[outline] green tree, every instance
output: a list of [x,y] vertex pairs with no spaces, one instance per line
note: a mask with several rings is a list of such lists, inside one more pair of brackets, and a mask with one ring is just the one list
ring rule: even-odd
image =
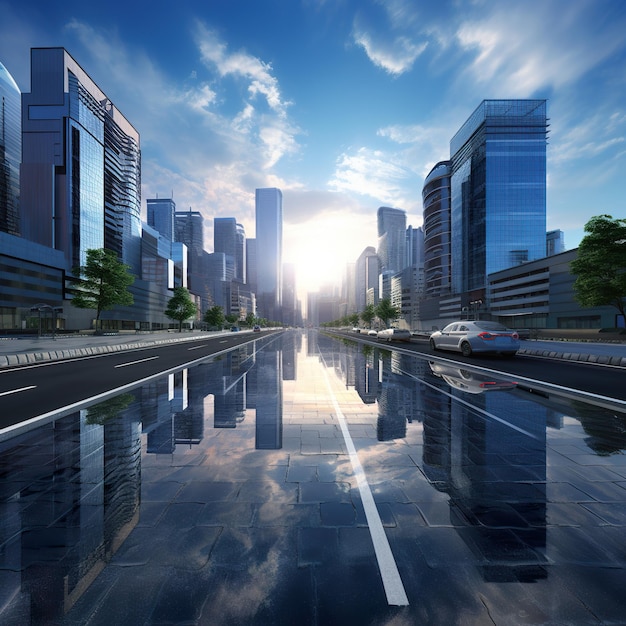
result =
[[358,326],[360,319],[360,317],[358,313],[354,313],[348,316],[349,324],[350,326],[354,327]]
[[113,250],[101,249],[88,249],[86,255],[86,265],[73,268],[73,275],[79,280],[72,301],[73,307],[96,310],[96,331],[100,322],[101,312],[112,309],[116,305],[128,306],[134,303],[133,296],[127,288],[134,283],[135,278],[130,272],[130,266],[121,262]]
[[178,331],[182,333],[182,323],[186,320],[195,315],[197,310],[196,305],[191,298],[188,290],[182,286],[174,288],[173,296],[169,299],[165,314],[168,318],[179,322]]
[[360,316],[364,323],[370,328],[373,320],[376,315],[375,309],[373,304],[368,304],[365,308],[361,313]]
[[251,312],[248,312],[245,319],[245,322],[247,326],[252,327],[257,323],[255,315]]
[[211,327],[215,327],[220,330],[223,328],[225,321],[224,313],[221,306],[215,305],[205,312],[204,317],[204,321]]
[[239,316],[231,313],[226,315],[225,318],[229,325],[235,325],[239,320]]
[[614,306],[625,319],[626,293],[626,219],[614,219],[609,215],[600,215],[591,218],[584,227],[586,234],[579,245],[577,258],[570,263],[570,272],[577,276],[573,286],[576,298],[583,307]]
[[400,310],[396,307],[392,305],[390,299],[386,298],[382,298],[379,302],[375,310],[376,316],[380,318],[383,322],[385,327],[389,327],[389,321],[394,320],[398,318],[400,314]]

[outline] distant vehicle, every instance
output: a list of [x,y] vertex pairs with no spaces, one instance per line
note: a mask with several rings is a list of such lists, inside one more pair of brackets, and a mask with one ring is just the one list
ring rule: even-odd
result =
[[230,330],[232,331],[230,332],[237,332],[239,331],[239,327],[235,326],[232,326]]
[[514,330],[510,329],[499,323],[490,321],[458,321],[448,324],[443,330],[433,332],[430,337],[430,345],[433,350],[449,350],[461,352],[465,356],[470,356],[474,353],[490,353],[514,356],[520,348],[519,334]]
[[376,337],[378,336],[378,332],[375,330],[372,329],[367,332],[368,337],[369,336],[373,336]]
[[390,342],[394,341],[411,342],[411,335],[410,331],[406,329],[392,328],[388,328],[378,332],[377,335],[378,340]]
[[259,325],[255,325],[253,328],[253,332],[260,332],[261,330],[261,329]]
[[517,382],[500,380],[482,373],[470,371],[466,369],[455,367],[442,363],[428,362],[433,373],[444,380],[447,384],[456,389],[469,393],[477,394],[492,391],[516,388]]
[[352,331],[356,333],[361,333],[361,329],[357,327],[353,327],[355,328],[352,328]]

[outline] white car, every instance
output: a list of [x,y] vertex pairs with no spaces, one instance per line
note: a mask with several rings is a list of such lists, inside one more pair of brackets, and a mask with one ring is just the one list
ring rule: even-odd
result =
[[367,333],[368,336],[372,336],[377,337],[378,333],[376,330],[370,329]]
[[434,350],[449,350],[461,352],[466,358],[474,353],[492,353],[510,356],[515,355],[520,347],[519,335],[516,331],[508,328],[499,323],[491,321],[472,321],[464,320],[448,324],[443,330],[433,332],[430,337],[430,347]]
[[378,332],[377,335],[378,340],[390,342],[394,341],[411,342],[411,335],[410,331],[406,329],[392,328],[388,328]]

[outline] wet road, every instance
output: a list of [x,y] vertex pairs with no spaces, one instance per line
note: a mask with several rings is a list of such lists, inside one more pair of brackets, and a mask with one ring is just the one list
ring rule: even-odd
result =
[[622,593],[626,582],[626,419],[624,413],[558,395],[536,396],[478,371],[433,368],[427,358],[296,331],[263,339],[79,411],[0,444],[0,623],[17,624],[608,624],[623,623]]

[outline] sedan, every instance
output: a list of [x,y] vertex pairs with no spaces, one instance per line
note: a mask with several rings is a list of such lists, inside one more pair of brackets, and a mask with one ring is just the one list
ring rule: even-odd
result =
[[378,340],[390,342],[394,341],[411,342],[411,335],[410,331],[406,329],[393,328],[389,328],[379,331],[377,335]]
[[373,336],[376,337],[378,336],[378,332],[375,330],[372,329],[367,332],[368,337],[369,336]]
[[474,353],[491,353],[511,356],[515,355],[520,347],[519,337],[517,332],[506,327],[500,323],[489,321],[458,321],[447,325],[443,330],[433,332],[430,337],[430,345],[433,350],[441,349],[461,352],[465,356],[470,356]]

